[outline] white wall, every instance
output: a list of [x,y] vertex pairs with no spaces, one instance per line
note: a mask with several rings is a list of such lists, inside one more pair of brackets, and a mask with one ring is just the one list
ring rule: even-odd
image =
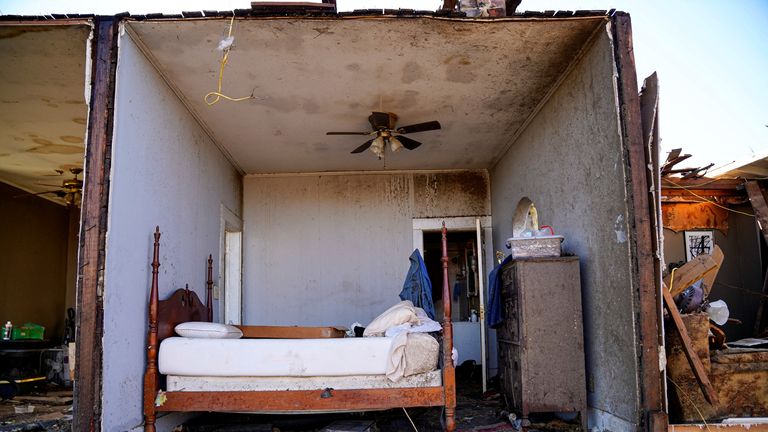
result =
[[635,329],[635,298],[636,284],[631,263],[630,246],[634,233],[628,230],[630,204],[627,199],[626,162],[618,128],[612,45],[607,33],[603,33],[513,145],[491,172],[494,248],[503,251],[505,239],[512,236],[510,220],[518,201],[525,196],[533,200],[539,212],[539,223],[553,226],[556,232],[565,236],[564,251],[579,255],[581,265],[588,394],[592,426],[630,430],[638,423],[638,356]]
[[282,325],[348,325],[355,321],[365,324],[396,302],[409,266],[409,257],[413,249],[413,218],[486,215],[490,213],[487,176],[484,171],[434,174],[402,173],[397,174],[323,175],[248,177],[244,180],[244,278],[243,315],[245,324]]
[[[142,421],[142,380],[146,358],[147,306],[151,278],[152,234],[157,224],[161,230],[161,263],[159,281],[161,298],[187,283],[204,299],[207,255],[212,253],[217,267],[220,241],[220,204],[241,215],[241,182],[238,174],[166,85],[127,34],[120,36],[114,127],[105,277],[104,307],[102,431],[123,431],[138,428]],[[220,269],[214,267],[214,278]]]

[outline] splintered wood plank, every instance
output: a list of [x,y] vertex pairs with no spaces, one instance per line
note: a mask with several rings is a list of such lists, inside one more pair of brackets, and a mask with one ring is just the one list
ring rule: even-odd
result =
[[707,374],[701,361],[694,350],[692,342],[672,297],[666,286],[662,286],[662,290],[664,301],[673,323],[673,325],[678,333],[683,344],[683,349],[706,400],[713,406],[719,405],[717,394],[712,386]]
[[715,270],[708,273],[703,277],[704,289],[706,295],[708,295],[711,290],[724,259],[724,255],[720,248],[716,246],[713,251],[711,255],[711,259],[717,264],[717,268]]
[[671,288],[670,294],[673,297],[679,294],[692,284],[713,272],[716,273],[720,266],[713,257],[714,254],[722,255],[722,251],[720,250],[719,246],[715,245],[712,255],[700,255],[675,270],[674,275],[674,281],[672,278],[672,272],[664,278],[664,284]]
[[761,231],[766,242],[768,243],[768,203],[767,205],[765,195],[761,187],[757,181],[749,181],[744,184],[750,201],[755,213],[755,216],[760,226]]

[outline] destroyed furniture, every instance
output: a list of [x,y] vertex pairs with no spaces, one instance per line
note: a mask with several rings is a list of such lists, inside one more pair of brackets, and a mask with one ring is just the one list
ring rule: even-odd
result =
[[500,381],[503,394],[514,413],[526,419],[531,412],[579,412],[582,427],[586,430],[587,409],[579,263],[579,259],[573,256],[563,257],[533,258],[510,261],[502,270],[502,290],[501,294],[504,321],[498,332]]
[[[304,339],[312,348],[305,356],[314,353],[325,358],[336,356],[338,370],[330,376],[275,376],[274,372],[256,376],[221,377],[236,367],[231,364],[208,365],[209,370],[217,369],[217,376],[179,377],[161,375],[165,343],[185,338],[172,338],[176,324],[193,321],[212,321],[211,295],[213,283],[212,258],[208,259],[207,306],[203,305],[193,290],[179,289],[163,302],[158,299],[159,228],[155,230],[150,301],[147,358],[143,393],[144,431],[154,432],[158,412],[185,411],[276,413],[323,412],[342,412],[437,406],[444,406],[445,430],[452,431],[455,427],[454,412],[456,404],[455,379],[452,351],[451,298],[448,283],[447,230],[442,226],[442,251],[444,318],[442,325],[442,353],[439,370],[404,378],[396,383],[388,382],[386,376],[364,376],[365,372],[355,376],[343,376],[339,371],[349,367],[350,358],[337,349],[343,349],[359,358],[366,357],[361,351],[378,350],[387,354],[390,338],[348,338]],[[213,342],[229,341],[229,348],[237,346],[237,353],[246,353],[250,344],[251,352],[265,361],[259,366],[279,371],[296,365],[267,363],[269,355],[253,350],[253,343],[266,342],[290,351],[298,345],[297,341],[284,339],[256,340],[250,338],[285,334],[287,327],[256,327],[240,326],[245,339],[207,339]],[[206,361],[206,350],[199,350],[196,358],[174,359],[182,367],[196,368]],[[293,328],[298,338],[334,335],[322,328]],[[246,361],[238,363],[253,365],[255,357],[246,357]],[[366,369],[367,365],[357,364],[358,368]],[[193,342],[206,339],[186,339]],[[216,349],[226,346],[221,343]]]
[[677,332],[672,331],[666,332],[667,366],[671,415],[678,414],[677,421],[688,422],[712,421],[728,417],[768,417],[768,357],[768,349],[734,348],[710,351],[708,336],[710,327],[708,314],[701,312],[680,315],[692,343],[693,350],[700,361],[719,402],[709,403],[703,393],[686,357],[684,344]]

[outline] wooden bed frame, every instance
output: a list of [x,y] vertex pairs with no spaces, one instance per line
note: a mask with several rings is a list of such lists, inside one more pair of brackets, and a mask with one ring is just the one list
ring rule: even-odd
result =
[[[442,350],[442,385],[438,387],[361,389],[351,390],[253,391],[219,391],[213,392],[161,391],[161,376],[158,370],[158,349],[161,341],[174,335],[174,327],[180,323],[190,321],[212,321],[213,258],[209,255],[207,265],[206,297],[207,306],[203,305],[195,293],[187,288],[176,290],[167,300],[159,301],[158,296],[159,241],[161,235],[158,226],[154,234],[154,246],[152,266],[152,279],[149,306],[149,321],[147,359],[143,393],[144,427],[145,432],[155,432],[157,412],[279,412],[313,411],[359,411],[414,407],[444,406],[445,430],[452,432],[455,428],[455,409],[456,403],[455,372],[452,356],[451,294],[448,283],[447,231],[443,223],[442,232],[443,303],[444,312]],[[336,337],[333,328],[241,326],[245,337],[272,337],[279,333],[283,338],[286,333],[296,338],[317,337]]]

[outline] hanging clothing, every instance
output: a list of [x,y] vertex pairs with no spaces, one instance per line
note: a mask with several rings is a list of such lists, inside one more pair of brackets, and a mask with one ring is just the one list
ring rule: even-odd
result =
[[489,294],[488,305],[488,325],[492,328],[497,328],[501,326],[504,319],[503,306],[501,302],[502,276],[502,269],[508,262],[512,261],[512,255],[509,255],[499,264],[493,269],[489,275],[488,290]]
[[464,282],[459,280],[456,280],[453,290],[453,299],[454,301],[458,301],[461,295],[461,294],[464,290]]
[[410,256],[410,268],[406,276],[400,296],[401,300],[410,300],[416,306],[421,308],[426,312],[430,319],[435,319],[435,313],[432,298],[432,285],[428,275],[426,267],[420,252],[417,248]]

